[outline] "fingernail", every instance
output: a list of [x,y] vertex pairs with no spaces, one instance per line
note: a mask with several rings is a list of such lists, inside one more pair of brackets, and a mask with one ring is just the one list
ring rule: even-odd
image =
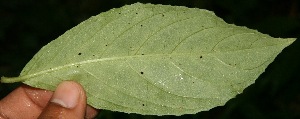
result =
[[73,83],[75,82],[67,81],[63,81],[65,82],[60,83],[55,91],[51,100],[51,102],[58,104],[66,108],[73,108],[77,105],[79,98],[80,94],[80,90],[78,88],[77,84]]

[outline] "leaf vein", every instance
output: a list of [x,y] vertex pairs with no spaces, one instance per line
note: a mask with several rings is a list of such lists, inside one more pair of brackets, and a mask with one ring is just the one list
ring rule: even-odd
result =
[[161,31],[171,26],[177,24],[175,23],[180,23],[180,22],[194,18],[196,18],[196,16],[192,16],[194,17],[188,17],[184,19],[180,19],[177,21],[172,22],[169,24],[167,24],[167,25],[160,28],[156,31],[151,34],[140,46],[134,54],[136,55],[145,44],[146,46],[146,41],[147,43],[150,39],[152,37]]

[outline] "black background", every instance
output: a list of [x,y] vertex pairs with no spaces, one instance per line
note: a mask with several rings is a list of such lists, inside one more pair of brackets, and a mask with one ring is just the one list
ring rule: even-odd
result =
[[[288,37],[299,38],[300,34],[300,1],[296,0],[5,0],[0,0],[0,76],[17,76],[25,65],[41,47],[45,45],[76,25],[90,17],[113,8],[117,8],[127,4],[131,4],[136,2],[183,6],[195,8],[207,9],[213,11],[227,22],[257,30],[275,37]],[[103,110],[97,117],[103,119],[178,119],[253,119],[293,119],[300,118],[300,73],[299,69],[300,65],[300,42],[298,38],[293,44],[285,49],[256,81],[256,83],[245,89],[243,93],[231,100],[224,106],[214,108],[209,111],[200,112],[194,115],[172,116],[144,116],[136,114],[128,114]],[[0,96],[2,98],[20,84],[0,84]]]

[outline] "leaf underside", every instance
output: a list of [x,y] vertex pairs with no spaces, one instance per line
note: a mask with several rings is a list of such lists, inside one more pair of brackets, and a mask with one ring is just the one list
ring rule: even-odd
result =
[[206,10],[166,5],[157,5],[136,3],[102,13],[83,22],[42,48],[24,68],[19,77],[11,78],[2,77],[2,83],[21,81],[31,86],[49,90],[55,90],[56,86],[64,80],[75,80],[83,86],[87,94],[88,104],[96,108],[117,111],[150,115],[173,115],[192,114],[210,109],[214,107],[224,105],[227,101],[243,91],[249,85],[254,83],[256,79],[283,49],[296,40],[292,38],[283,39],[271,37],[254,30],[225,23],[212,12]]

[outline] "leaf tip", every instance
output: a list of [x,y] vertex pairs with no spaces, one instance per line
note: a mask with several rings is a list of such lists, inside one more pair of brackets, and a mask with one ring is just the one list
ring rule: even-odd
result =
[[296,41],[297,38],[287,38],[286,40],[291,44],[295,41]]
[[294,42],[295,42],[297,38],[282,38],[285,42],[286,43],[286,47],[290,45]]

